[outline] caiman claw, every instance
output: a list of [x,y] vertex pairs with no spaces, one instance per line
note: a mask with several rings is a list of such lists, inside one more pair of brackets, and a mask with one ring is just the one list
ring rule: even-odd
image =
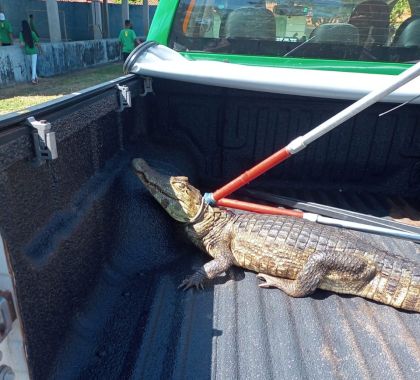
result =
[[260,273],[258,273],[256,277],[260,280],[262,280],[258,285],[259,287],[263,288],[278,287],[276,286],[277,284],[278,278],[268,275]]
[[183,280],[181,284],[179,285],[178,289],[181,289],[185,291],[193,287],[194,287],[199,290],[204,290],[204,279],[201,273],[197,272]]

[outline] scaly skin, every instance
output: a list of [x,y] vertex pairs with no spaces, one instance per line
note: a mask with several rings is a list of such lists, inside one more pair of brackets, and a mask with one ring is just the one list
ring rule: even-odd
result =
[[214,258],[183,281],[180,287],[187,289],[191,287],[201,288],[205,280],[211,279],[224,272],[234,265],[258,272],[258,278],[262,280],[259,286],[263,288],[273,286],[294,297],[303,297],[313,293],[318,288],[340,293],[356,295],[377,301],[398,308],[420,312],[420,269],[418,264],[386,251],[381,250],[349,231],[292,217],[243,213],[232,210],[208,206],[203,203],[201,193],[189,183],[187,177],[171,177],[160,174],[150,168],[143,159],[134,159],[133,164],[136,173],[146,187],[171,217],[185,224],[185,229],[188,236],[198,247]]

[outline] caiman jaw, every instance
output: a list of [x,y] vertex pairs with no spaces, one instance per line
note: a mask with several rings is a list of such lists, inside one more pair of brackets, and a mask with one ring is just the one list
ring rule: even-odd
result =
[[136,174],[152,195],[168,213],[172,217],[178,221],[186,223],[190,221],[196,214],[200,207],[201,199],[201,195],[199,191],[189,184],[187,177],[177,177],[164,175],[153,170],[143,159],[138,158],[133,160],[132,164]]

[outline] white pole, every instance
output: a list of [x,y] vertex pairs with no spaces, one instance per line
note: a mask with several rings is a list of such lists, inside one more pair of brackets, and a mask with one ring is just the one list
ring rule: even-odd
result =
[[128,20],[130,18],[129,13],[129,5],[128,0],[122,0],[122,25],[124,25],[125,20]]
[[57,0],[47,0],[46,3],[48,22],[50,41],[53,42],[59,42],[62,40],[60,24]]
[[143,0],[143,28],[144,36],[147,36],[149,29],[149,23],[150,25],[149,16],[149,4],[148,0]]
[[336,127],[365,109],[375,103],[420,75],[420,61],[418,63],[396,76],[394,81],[386,86],[373,91],[329,119],[304,135],[305,136],[300,136],[289,143],[286,148],[289,153],[294,154],[298,152],[317,139],[332,130]]
[[367,224],[348,221],[332,218],[326,217],[316,214],[308,213],[304,213],[302,218],[308,220],[322,224],[345,228],[366,232],[379,234],[381,235],[406,239],[416,242],[420,242],[420,234],[413,233],[389,228],[369,225]]
[[103,0],[102,16],[103,32],[103,37],[106,38],[110,38],[109,25],[109,11],[108,0]]
[[102,39],[103,36],[102,23],[101,4],[99,0],[92,0],[92,6],[93,26],[93,35],[94,39]]

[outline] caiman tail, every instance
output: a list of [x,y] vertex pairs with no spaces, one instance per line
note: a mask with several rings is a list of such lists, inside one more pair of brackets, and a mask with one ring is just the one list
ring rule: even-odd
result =
[[361,296],[398,308],[418,312],[420,312],[420,268],[414,263],[402,258],[400,258],[392,263],[385,259],[382,268],[378,268],[376,275],[372,279],[363,289]]

